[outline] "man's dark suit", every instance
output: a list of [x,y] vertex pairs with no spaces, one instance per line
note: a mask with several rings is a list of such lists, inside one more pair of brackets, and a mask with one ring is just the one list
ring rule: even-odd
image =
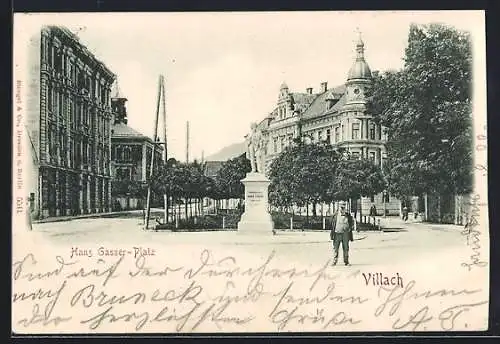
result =
[[346,232],[342,233],[336,233],[335,231],[336,229],[337,219],[339,212],[336,212],[332,218],[332,228],[330,233],[330,237],[333,242],[334,250],[334,265],[337,262],[340,244],[342,244],[343,255],[345,264],[349,264],[349,257],[348,253],[349,249],[349,241],[353,241],[353,234],[354,220],[349,213],[345,213],[345,216],[347,216],[348,224],[348,228]]

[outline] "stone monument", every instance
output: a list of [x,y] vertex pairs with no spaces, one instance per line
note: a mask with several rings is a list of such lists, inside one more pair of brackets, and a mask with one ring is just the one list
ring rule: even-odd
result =
[[251,163],[252,171],[247,174],[245,179],[241,180],[245,188],[245,210],[238,225],[238,233],[257,233],[268,234],[275,233],[272,218],[268,211],[268,189],[270,181],[265,175],[265,155],[263,151],[265,143],[261,135],[260,131],[257,130],[256,125],[252,125],[252,134],[247,137],[247,157]]

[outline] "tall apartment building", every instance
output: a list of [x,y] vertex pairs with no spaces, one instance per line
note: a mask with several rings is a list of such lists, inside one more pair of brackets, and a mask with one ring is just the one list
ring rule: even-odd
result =
[[[256,129],[263,141],[260,146],[266,159],[266,165],[268,169],[270,164],[286,147],[292,143],[294,138],[302,137],[312,142],[325,141],[332,145],[343,148],[350,152],[352,156],[371,160],[376,164],[382,167],[387,156],[386,145],[387,138],[384,128],[374,120],[374,115],[367,111],[368,96],[372,83],[372,73],[368,64],[365,59],[365,43],[360,38],[356,45],[356,56],[350,69],[345,83],[329,89],[327,82],[322,82],[318,91],[313,93],[313,87],[308,87],[305,92],[292,92],[285,82],[280,87],[276,107],[257,125]],[[387,214],[395,215],[400,213],[400,201],[391,195],[382,193],[371,197],[363,197],[360,205],[365,212],[375,203],[378,213],[382,215],[384,207]]]
[[30,200],[32,216],[40,218],[106,212],[111,210],[111,185],[110,164],[112,115],[110,94],[115,75],[82,44],[77,36],[64,27],[49,26],[43,28],[40,34],[30,40],[29,63],[30,72],[27,117],[27,129],[33,156],[33,171],[30,189]]

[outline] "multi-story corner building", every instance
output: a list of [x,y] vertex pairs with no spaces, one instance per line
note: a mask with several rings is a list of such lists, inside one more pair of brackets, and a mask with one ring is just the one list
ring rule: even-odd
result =
[[34,159],[33,173],[30,188],[30,200],[32,216],[39,217],[49,217],[106,212],[111,210],[110,156],[111,148],[111,87],[116,76],[86,48],[73,33],[63,27],[50,26],[42,28],[41,33],[29,41],[29,93],[27,101],[27,118],[26,125]]
[[[154,144],[152,139],[128,126],[127,111],[126,105],[127,99],[120,94],[117,84],[115,91],[111,100],[114,119],[111,135],[111,165],[113,210],[136,209],[143,209],[145,205],[141,196],[140,188],[145,186],[151,171],[151,160],[153,149],[155,150],[155,160],[153,168],[156,169],[160,167],[162,163],[163,146],[158,144]],[[152,202],[158,201],[156,196]]]
[[[348,72],[345,84],[328,89],[328,82],[321,82],[319,91],[314,93],[312,88],[306,88],[306,92],[291,92],[286,83],[281,84],[279,91],[277,105],[269,115],[256,126],[263,140],[263,147],[267,170],[272,162],[295,138],[301,137],[314,142],[325,141],[335,146],[345,148],[354,157],[370,159],[376,164],[382,167],[387,154],[385,144],[387,138],[383,127],[375,121],[372,114],[367,112],[367,105],[370,89],[372,85],[372,73],[368,64],[365,59],[364,48],[364,43],[360,38],[356,45],[356,56],[352,66]],[[366,215],[367,211],[374,203],[379,214],[383,214],[384,207],[387,214],[400,214],[400,201],[386,193],[361,199],[361,206]]]

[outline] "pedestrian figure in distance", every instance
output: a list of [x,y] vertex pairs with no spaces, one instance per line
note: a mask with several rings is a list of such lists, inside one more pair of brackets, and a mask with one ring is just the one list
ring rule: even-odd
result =
[[351,214],[346,211],[345,203],[342,202],[339,206],[338,211],[333,215],[332,220],[332,228],[330,233],[330,237],[333,242],[334,256],[333,265],[337,265],[340,244],[342,244],[344,263],[346,266],[350,266],[349,259],[349,241],[353,241],[353,235],[354,221]]
[[403,220],[406,222],[408,219],[408,208],[405,206],[403,209]]
[[373,224],[376,225],[376,218],[377,212],[375,204],[373,204],[370,209],[370,216],[373,220]]

